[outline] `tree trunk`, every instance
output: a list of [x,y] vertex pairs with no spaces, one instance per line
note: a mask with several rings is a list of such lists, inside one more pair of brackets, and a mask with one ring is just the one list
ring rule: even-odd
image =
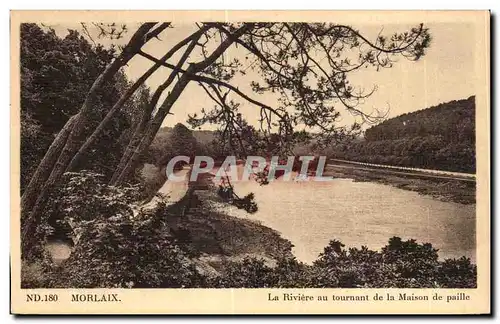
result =
[[45,183],[49,176],[51,170],[63,148],[78,116],[79,115],[73,115],[68,121],[63,128],[58,134],[51,145],[44,158],[38,166],[22,196],[21,203],[21,211],[24,218],[26,212],[32,208],[36,201],[37,195],[37,190]]
[[114,180],[110,184],[115,185],[119,185],[128,179],[133,170],[135,169],[141,155],[150,145],[162,124],[164,119],[169,112],[173,105],[187,85],[190,80],[190,76],[204,70],[205,69],[212,64],[242,35],[253,28],[254,24],[245,24],[233,33],[233,37],[225,39],[212,53],[212,54],[199,63],[193,64],[186,70],[187,73],[182,76],[158,111],[154,118],[150,123],[146,132],[142,137],[140,144],[133,152],[123,170],[117,169],[120,173],[117,177],[113,176]]
[[[33,248],[32,240],[36,230],[36,226],[39,222],[40,214],[44,207],[49,194],[50,189],[57,183],[67,167],[71,159],[79,147],[84,136],[85,126],[90,120],[95,108],[95,103],[98,91],[113,77],[120,68],[127,64],[130,59],[138,52],[145,43],[154,36],[153,34],[166,28],[165,24],[150,32],[156,23],[146,23],[140,26],[118,58],[111,62],[95,81],[91,87],[83,105],[79,112],[71,123],[74,124],[71,129],[67,137],[66,142],[55,164],[54,153],[48,154],[50,152],[55,152],[60,143],[53,142],[48,152],[42,160],[35,173],[37,177],[32,179],[26,190],[30,192],[36,192],[43,180],[47,179],[41,189],[33,206],[34,193],[30,193],[30,199],[24,199],[26,206],[21,206],[27,218],[22,232],[23,252],[25,256],[30,255]],[[25,208],[32,204],[33,208]],[[64,127],[68,126],[69,120]]]
[[123,170],[127,164],[134,151],[139,144],[142,138],[145,129],[147,124],[151,117],[153,111],[163,91],[167,88],[169,84],[165,82],[156,90],[150,102],[145,109],[141,118],[135,129],[133,134],[124,152],[116,169],[113,174],[111,179],[109,183],[111,185],[116,185],[116,181],[120,174]]
[[[178,74],[176,71],[172,71],[167,80],[158,87],[145,110],[124,153],[117,168],[114,173],[110,181],[110,185],[117,185],[121,174],[127,165],[134,152],[140,144],[143,138],[146,126],[151,117],[151,115],[159,100],[164,90],[168,88]],[[205,28],[198,31],[178,62],[176,66],[180,68],[186,61],[196,45],[196,43],[204,32]]]
[[130,175],[137,165],[140,157],[141,153],[147,149],[153,140],[156,134],[160,128],[163,121],[173,105],[187,85],[189,81],[188,75],[183,75],[176,85],[174,87],[171,92],[154,117],[150,122],[145,133],[144,133],[138,146],[131,153],[130,157],[115,180],[110,184],[115,185],[120,185],[129,178]]
[[[202,28],[177,44],[169,51],[157,62],[133,84],[131,88],[127,91],[111,109],[96,129],[83,145],[80,148],[71,161],[66,171],[70,171],[74,169],[79,162],[81,158],[83,158],[90,147],[95,143],[99,136],[105,129],[126,102],[140,86],[142,84],[157,70],[163,65],[159,62],[165,62],[170,58],[181,48],[190,42],[194,48],[195,43],[208,28]],[[147,108],[144,114],[147,118],[146,123],[151,114],[159,98],[159,95],[152,109]],[[145,122],[144,124],[140,132],[144,131]],[[188,52],[192,52],[192,48],[187,50]],[[164,87],[165,88],[168,86],[173,80]],[[137,129],[134,133],[134,137],[137,131]]]

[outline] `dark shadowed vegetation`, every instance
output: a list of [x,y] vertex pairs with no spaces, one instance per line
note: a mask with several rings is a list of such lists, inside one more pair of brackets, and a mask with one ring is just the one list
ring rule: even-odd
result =
[[448,102],[415,112],[401,115],[387,120],[366,130],[364,140],[360,140],[344,145],[339,145],[334,148],[333,156],[354,161],[409,167],[443,170],[474,173],[476,166],[475,143],[475,96],[467,99]]
[[[69,120],[71,116],[77,113],[83,103],[92,84],[106,66],[114,57],[116,53],[114,48],[106,49],[101,46],[92,46],[78,31],[70,30],[68,35],[60,39],[53,30],[44,30],[36,24],[21,24],[21,31],[21,141],[21,189],[22,193],[57,134]],[[92,150],[86,153],[86,157],[77,165],[78,169],[90,169],[110,177],[113,171],[113,167],[118,161],[125,148],[126,142],[131,135],[131,127],[135,124],[138,112],[149,99],[149,90],[143,85],[112,122],[103,131]],[[109,83],[99,92],[96,105],[103,108],[110,106],[125,92],[130,83],[121,69],[115,75],[113,81]],[[91,117],[89,128],[96,126],[106,114],[105,109],[98,109]]]

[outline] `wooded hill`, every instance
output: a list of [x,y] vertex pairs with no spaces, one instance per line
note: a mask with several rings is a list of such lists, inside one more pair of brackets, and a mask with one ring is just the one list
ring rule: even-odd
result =
[[401,115],[387,120],[366,130],[364,140],[338,147],[334,152],[337,157],[355,161],[424,168],[466,172],[475,172],[475,96],[465,99],[452,101],[418,111]]
[[[475,96],[466,99],[452,101],[414,112],[401,115],[387,120],[366,130],[364,138],[333,147],[319,148],[312,143],[300,143],[296,145],[295,153],[326,155],[330,157],[363,162],[463,172],[475,172]],[[168,159],[177,154],[188,155],[194,154],[204,155],[231,154],[227,152],[219,152],[214,143],[217,137],[215,132],[206,130],[189,130],[180,123],[173,128],[163,127],[158,133],[150,148],[146,161],[158,165],[166,163]]]

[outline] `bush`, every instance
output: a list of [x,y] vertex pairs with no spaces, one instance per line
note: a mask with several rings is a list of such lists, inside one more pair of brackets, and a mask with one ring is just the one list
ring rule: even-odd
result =
[[247,257],[239,262],[230,262],[226,264],[222,273],[214,279],[211,280],[211,285],[218,288],[289,288],[310,287],[310,275],[311,267],[303,263],[299,262],[294,258],[284,258],[277,261],[276,265],[272,266],[267,264],[263,259]]
[[314,265],[319,271],[320,275],[316,284],[322,287],[359,287],[382,288],[390,287],[399,288],[429,288],[433,287],[454,288],[471,288],[476,287],[476,266],[471,264],[469,259],[465,258],[453,260],[438,261],[438,251],[428,243],[420,244],[413,240],[402,241],[400,237],[394,237],[389,240],[389,244],[382,248],[380,252],[372,251],[365,247],[345,250],[343,244],[338,241],[331,241]]
[[231,262],[226,265],[225,270],[222,275],[220,275],[213,280],[213,285],[218,288],[251,288],[274,287],[275,283],[272,273],[273,273],[273,269],[265,264],[265,261],[261,259],[247,257],[240,262]]
[[443,287],[456,288],[475,288],[477,285],[477,275],[476,266],[470,262],[470,258],[462,257],[458,259],[448,259],[443,262],[439,265],[438,271],[439,281]]
[[384,267],[380,254],[370,250],[363,246],[360,250],[353,248],[346,251],[343,244],[336,240],[332,240],[320,255],[317,261],[313,264],[317,275],[313,280],[315,287],[339,287],[348,288],[363,287],[367,283],[374,283],[380,280]]
[[50,279],[51,275],[49,271],[48,272],[47,262],[39,261],[31,263],[23,260],[21,264],[21,287],[24,289],[28,289],[44,287],[51,287]]
[[133,218],[128,215],[117,215],[107,218],[98,218],[94,220],[82,222],[74,229],[82,234],[72,254],[64,266],[66,275],[61,285],[69,287],[84,288],[104,288],[108,287],[125,288],[197,287],[203,284],[204,278],[197,271],[194,265],[179,248],[175,243],[163,221],[159,213],[154,213]]
[[476,288],[477,268],[466,258],[438,261],[437,250],[433,248],[431,244],[419,244],[414,240],[402,241],[399,237],[394,237],[389,240],[389,244],[382,248],[380,252],[370,250],[366,247],[345,249],[342,243],[336,240],[331,241],[311,267],[292,259],[280,260],[274,268],[265,264],[263,260],[255,259],[245,259],[241,262],[228,265],[226,271],[214,281],[214,286],[229,288],[261,288],[265,287],[300,288],[402,288]]
[[[144,212],[138,209],[132,202],[137,200],[137,187],[120,188],[108,186],[101,181],[102,175],[85,171],[80,173],[71,173],[64,175],[70,178],[67,185],[53,192],[47,210],[48,225],[40,226],[38,233],[42,236],[42,242],[51,236],[53,232],[64,228],[75,242],[75,246],[69,258],[63,262],[62,266],[47,265],[50,258],[41,249],[40,260],[30,265],[25,265],[23,281],[23,285],[45,287],[106,288],[104,287],[189,287],[203,285],[204,277],[199,274],[193,264],[179,248],[170,234],[169,228],[164,223],[166,204],[160,202],[155,209]],[[46,281],[33,275],[43,268]]]

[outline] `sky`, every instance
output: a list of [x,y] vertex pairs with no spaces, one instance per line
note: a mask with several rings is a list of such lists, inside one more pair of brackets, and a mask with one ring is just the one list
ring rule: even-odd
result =
[[[349,76],[351,83],[362,88],[369,89],[376,85],[377,91],[358,108],[370,113],[374,108],[388,112],[388,118],[425,108],[453,100],[463,99],[475,94],[477,83],[475,70],[474,25],[459,22],[453,22],[424,24],[429,30],[432,37],[431,45],[425,56],[418,61],[410,61],[401,57],[392,68],[378,71],[372,68],[364,69]],[[168,115],[162,126],[172,126],[179,122],[185,124],[189,114],[199,113],[202,108],[211,108],[213,104],[202,89],[194,83],[189,85],[171,110],[174,115]],[[198,28],[193,24],[181,23],[166,30],[159,35],[160,40],[152,40],[144,47],[144,51],[158,58],[164,55],[170,47]],[[394,31],[407,31],[414,25],[402,24],[383,24],[375,25],[351,24],[369,39],[374,40],[382,29],[382,34],[389,35]],[[231,83],[252,97],[271,106],[277,101],[272,95],[258,95],[251,92],[249,84],[252,79],[258,80],[257,74],[250,72],[244,77],[236,77]],[[125,71],[129,78],[134,80],[140,77],[153,63],[137,55],[129,63]],[[145,82],[153,90],[169,76],[169,69],[161,68]],[[242,101],[241,111],[251,124],[257,125],[258,111],[256,107]],[[62,38],[69,28],[81,30],[80,24],[51,25]],[[244,48],[232,48],[224,54],[230,57],[237,56],[243,60],[247,55]],[[348,112],[340,108],[342,118],[339,123],[349,125],[355,120]],[[122,40],[112,42],[119,45],[126,44],[137,25],[128,25],[130,31]],[[112,41],[93,38],[108,47]],[[179,56],[175,55],[168,62],[175,63]],[[216,126],[208,126],[203,129],[214,129]],[[191,57],[194,62],[198,57]]]

